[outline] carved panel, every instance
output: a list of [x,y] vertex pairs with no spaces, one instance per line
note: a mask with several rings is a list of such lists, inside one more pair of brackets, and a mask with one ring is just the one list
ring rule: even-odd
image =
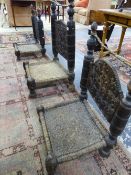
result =
[[95,100],[99,107],[102,111],[104,115],[110,123],[111,121],[113,116],[120,103],[120,102],[123,97],[123,92],[122,92],[118,76],[114,68],[106,61],[102,60],[99,60],[95,62],[93,66],[90,66],[89,76],[87,86],[88,84],[88,88],[92,96]]
[[68,59],[68,52],[67,37],[67,27],[66,25],[63,21],[59,20],[61,21],[56,21],[55,23],[56,37],[56,48],[57,52],[61,54],[64,58]]

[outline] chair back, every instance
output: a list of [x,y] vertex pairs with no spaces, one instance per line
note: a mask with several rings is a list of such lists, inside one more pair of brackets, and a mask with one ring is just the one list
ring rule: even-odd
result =
[[52,11],[51,20],[51,25],[52,43],[52,48],[55,60],[58,60],[58,53],[64,57],[67,61],[68,68],[69,72],[70,78],[74,80],[74,76],[75,58],[75,23],[73,20],[74,11],[73,6],[73,0],[69,1],[69,7],[67,11],[68,13],[69,18],[66,24],[63,20],[57,20],[56,9],[56,5],[54,1],[52,3],[51,7]]
[[88,49],[87,54],[84,59],[82,72],[80,85],[81,89],[81,93],[80,98],[82,100],[87,99],[87,91],[88,89],[90,93],[97,104],[99,108],[110,124],[110,128],[109,129],[110,131],[109,136],[106,140],[106,147],[102,147],[104,148],[100,150],[101,155],[108,157],[110,153],[110,151],[116,143],[117,142],[117,138],[123,131],[131,114],[131,80],[129,81],[128,86],[128,91],[126,97],[123,97],[123,91],[122,93],[120,82],[116,71],[112,65],[107,61],[103,59],[95,61],[94,60],[94,56],[93,54],[97,39],[96,38],[93,34],[94,32],[96,35],[96,30],[95,25],[94,27],[92,23],[92,33],[89,40],[87,41],[87,45]]

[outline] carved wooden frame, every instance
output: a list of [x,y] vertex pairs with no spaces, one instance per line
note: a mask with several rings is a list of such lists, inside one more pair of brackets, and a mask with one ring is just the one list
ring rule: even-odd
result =
[[[52,46],[52,48],[54,56],[54,60],[58,60],[58,53],[62,55],[67,61],[67,65],[69,72],[69,81],[72,83],[74,81],[75,75],[74,71],[75,65],[75,23],[73,20],[74,11],[73,8],[73,0],[71,1],[69,1],[69,6],[68,11],[69,19],[66,24],[63,20],[57,20],[56,10],[56,6],[55,3],[52,3],[51,7],[52,11],[51,22]],[[64,42],[63,40],[64,38]]]
[[[45,117],[45,113],[50,110],[54,109],[58,107],[63,107],[69,104],[72,104],[80,101],[80,99],[78,98],[71,101],[64,102],[59,104],[59,103],[53,106],[46,109],[43,105],[38,107],[37,109],[38,117],[39,115],[39,120],[42,126],[42,130],[44,135],[45,145],[46,152],[45,159],[45,164],[48,175],[55,175],[55,172],[58,165],[59,164],[64,162],[73,160],[77,158],[86,153],[93,151],[98,148],[99,148],[104,145],[105,145],[104,136],[107,132],[104,127],[102,123],[98,121],[98,115],[95,111],[91,106],[85,99],[82,104],[84,106],[85,110],[89,112],[92,120],[94,121],[94,125],[96,126],[95,124],[97,121],[97,126],[100,133],[103,138],[103,140],[102,141],[95,144],[96,145],[91,145],[91,147],[89,148],[85,148],[78,150],[80,151],[75,152],[71,152],[71,153],[60,156],[57,157],[54,152],[52,147],[52,143],[51,139],[49,135],[49,132]],[[73,111],[72,112],[73,114]]]
[[[66,41],[67,39],[66,45],[67,51],[66,49],[66,54],[62,54],[64,53],[64,50],[62,50],[61,55],[67,60],[68,66],[68,70],[67,74],[68,76],[67,81],[68,79],[69,88],[72,90],[74,90],[74,86],[73,83],[75,75],[74,71],[75,63],[75,24],[73,20],[74,11],[73,8],[73,4],[71,1],[69,7],[68,12],[69,16],[69,20],[66,25],[63,21],[57,20],[55,11],[56,7],[55,3],[52,3],[51,9],[52,7],[51,25],[52,43],[52,48],[54,56],[53,62],[54,61],[58,61],[58,57],[57,56],[59,51],[60,51],[57,46],[58,46],[58,42],[56,36],[57,38],[56,31],[57,33],[56,28],[57,23],[61,23],[62,25],[62,31],[64,26],[64,28],[66,28]],[[35,89],[37,89],[37,80],[34,80],[31,76],[30,72],[29,71],[29,66],[30,66],[29,62],[24,62],[23,65],[24,69],[25,69],[27,81],[27,85],[30,91],[30,97],[36,97]],[[63,33],[64,34],[65,36],[65,33]]]
[[128,92],[126,96],[127,97],[123,97],[123,91],[122,93],[120,82],[116,71],[111,64],[110,64],[106,61],[101,59],[95,62],[94,61],[94,56],[93,54],[94,50],[97,40],[96,36],[95,38],[97,28],[96,23],[92,23],[92,32],[90,38],[87,42],[87,45],[88,49],[87,54],[84,58],[82,72],[80,85],[81,91],[80,99],[82,100],[87,99],[87,90],[89,91],[99,107],[102,112],[106,118],[110,123],[110,129],[109,127],[110,132],[106,139],[106,146],[100,149],[100,154],[104,157],[108,157],[110,154],[111,149],[116,145],[117,141],[117,137],[122,133],[131,114],[131,80],[129,81],[128,88]]

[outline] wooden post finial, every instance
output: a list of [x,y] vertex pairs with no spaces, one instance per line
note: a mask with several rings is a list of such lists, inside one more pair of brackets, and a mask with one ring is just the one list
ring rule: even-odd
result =
[[87,42],[87,46],[88,50],[87,51],[87,55],[84,56],[83,66],[82,71],[80,85],[81,91],[80,100],[84,101],[82,100],[87,99],[87,89],[88,85],[89,71],[91,66],[94,62],[94,56],[93,54],[95,46],[97,41],[94,35],[93,34],[94,28],[95,30],[94,26],[91,26],[91,35]]

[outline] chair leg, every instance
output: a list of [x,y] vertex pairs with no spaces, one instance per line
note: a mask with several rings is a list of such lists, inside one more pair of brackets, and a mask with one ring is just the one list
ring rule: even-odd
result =
[[17,57],[17,61],[20,61],[20,51],[16,51],[15,54]]
[[22,175],[22,171],[20,170],[21,171],[17,171],[17,175]]
[[46,51],[45,47],[42,47],[41,52],[44,57],[46,52]]
[[48,154],[45,161],[46,168],[48,175],[55,175],[55,173],[57,166],[58,163],[56,157],[52,154]]
[[28,76],[27,83],[28,88],[30,91],[29,97],[31,98],[35,98],[36,96],[36,91],[35,93],[36,85],[35,80],[33,78],[29,77]]
[[108,135],[110,136],[106,138],[106,146],[103,146],[103,147],[99,149],[99,154],[103,157],[104,157],[108,158],[111,152],[111,148],[112,150],[113,148],[116,144],[117,142],[117,138],[112,136],[113,135]]

